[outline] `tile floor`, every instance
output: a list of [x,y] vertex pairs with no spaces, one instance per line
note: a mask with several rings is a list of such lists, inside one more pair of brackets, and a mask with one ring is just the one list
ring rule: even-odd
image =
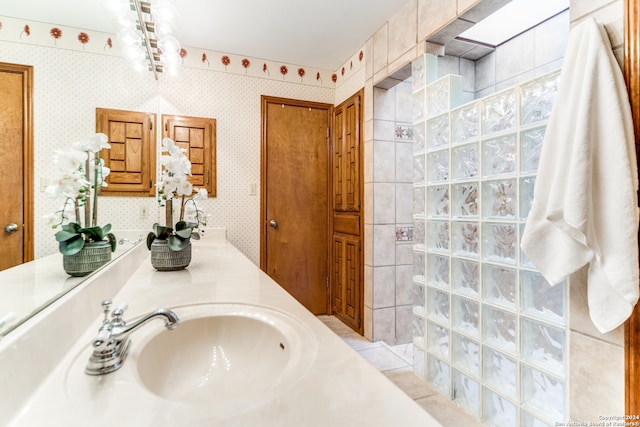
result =
[[418,404],[427,411],[445,427],[479,427],[483,425],[456,406],[453,402],[442,395],[433,388],[413,374],[412,367],[412,344],[407,344],[395,346],[390,346],[383,342],[371,342],[356,333],[335,317],[323,315],[317,317],[327,326],[363,357],[386,376]]

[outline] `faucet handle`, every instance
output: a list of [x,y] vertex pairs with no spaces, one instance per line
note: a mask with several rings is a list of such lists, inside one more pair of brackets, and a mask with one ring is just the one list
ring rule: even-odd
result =
[[105,324],[109,322],[108,317],[110,310],[111,304],[112,306],[112,301],[110,300],[103,300],[101,304],[103,310],[104,316],[103,324]]
[[128,304],[124,303],[122,303],[116,309],[115,308],[111,314],[112,318],[111,322],[112,326],[116,327],[119,326],[123,326],[127,323],[122,318],[124,311],[128,308]]

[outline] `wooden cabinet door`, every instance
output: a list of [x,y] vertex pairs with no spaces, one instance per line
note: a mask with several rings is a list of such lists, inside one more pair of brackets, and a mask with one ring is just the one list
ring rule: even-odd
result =
[[189,180],[196,188],[207,188],[209,197],[216,197],[216,119],[168,115],[162,115],[163,127],[163,137],[168,137],[173,139],[177,145],[184,149],[192,165]]
[[156,165],[155,160],[156,149],[155,132],[156,114],[137,112],[96,108],[96,131],[104,133],[108,136],[111,149],[102,150],[101,156],[111,171],[106,180],[108,186],[101,189],[101,194],[106,195],[137,196],[155,196],[155,185],[154,187]]
[[361,262],[361,244],[359,236],[339,235],[334,235],[333,254],[333,310],[334,314],[355,329],[360,329],[361,325]]
[[363,276],[364,262],[361,249],[363,240],[362,185],[363,180],[361,152],[362,104],[363,90],[359,92],[335,108],[334,123],[335,131],[332,150],[333,157],[332,196],[333,203],[332,216],[332,229],[331,298],[333,314],[356,331],[363,333],[362,317],[363,285]]

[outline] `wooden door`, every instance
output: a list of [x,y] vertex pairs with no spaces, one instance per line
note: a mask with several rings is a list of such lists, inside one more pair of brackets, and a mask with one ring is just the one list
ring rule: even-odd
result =
[[331,270],[331,307],[334,315],[359,333],[363,332],[362,316],[363,298],[363,276],[364,262],[362,250],[363,244],[363,233],[362,193],[363,177],[361,152],[362,134],[362,90],[335,108],[334,124],[335,134],[333,144],[332,175],[332,231],[333,241]]
[[328,224],[328,159],[330,126],[333,109],[332,105],[262,96],[261,232],[261,268],[315,315],[327,313],[328,297],[328,247],[329,243]]
[[0,164],[0,199],[2,203],[0,210],[0,263],[0,271],[33,259],[33,160],[32,147],[33,143],[32,130],[32,67],[28,66],[0,63]]
[[177,145],[184,149],[192,165],[189,181],[197,188],[206,188],[210,197],[216,197],[216,119],[168,115],[162,115],[163,127],[163,137],[171,137]]

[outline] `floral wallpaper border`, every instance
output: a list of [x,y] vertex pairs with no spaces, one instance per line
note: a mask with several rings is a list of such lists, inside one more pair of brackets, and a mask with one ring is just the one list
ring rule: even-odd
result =
[[[338,87],[364,67],[364,48],[356,53],[336,71],[325,70],[228,53],[196,48],[182,47],[180,54],[184,67],[189,67],[269,79],[322,87]],[[80,29],[52,24],[0,16],[0,40],[64,49],[111,56],[121,56],[114,34]]]

